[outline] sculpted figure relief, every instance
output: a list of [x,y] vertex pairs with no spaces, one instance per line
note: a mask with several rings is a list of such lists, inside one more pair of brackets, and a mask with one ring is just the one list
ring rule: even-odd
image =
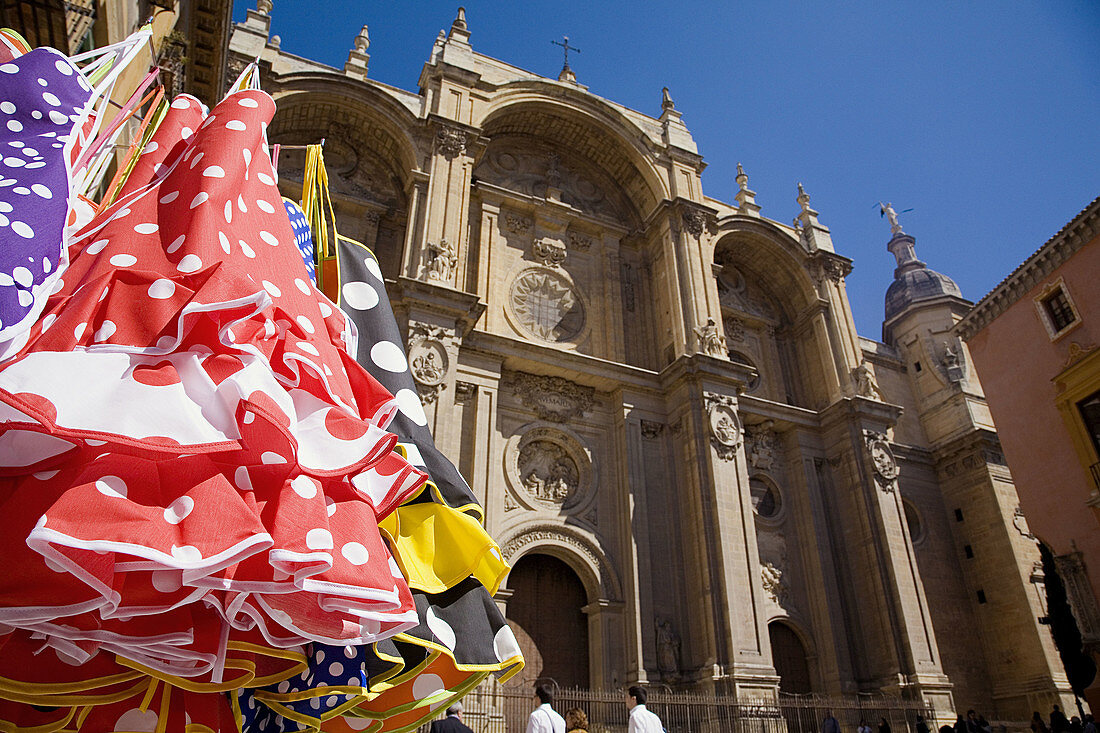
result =
[[524,487],[536,498],[561,504],[572,495],[579,485],[579,476],[577,467],[573,460],[562,447],[548,440],[534,440],[521,449],[518,461]]

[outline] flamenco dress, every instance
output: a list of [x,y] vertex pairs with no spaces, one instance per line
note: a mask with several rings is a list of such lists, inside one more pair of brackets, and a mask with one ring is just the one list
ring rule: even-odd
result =
[[[367,345],[353,321],[316,289],[301,257],[267,152],[266,125],[275,111],[271,97],[251,88],[232,93],[211,112],[185,95],[175,99],[113,203],[74,233],[71,170],[81,138],[81,96],[89,85],[74,66],[54,51],[39,49],[7,62],[17,66],[12,90],[40,89],[0,105],[20,156],[27,170],[49,169],[54,178],[17,175],[11,187],[27,215],[9,217],[0,234],[25,238],[11,222],[34,221],[33,245],[3,247],[28,260],[3,259],[0,317],[10,353],[0,367],[0,507],[8,523],[0,547],[8,571],[0,580],[0,730],[408,730],[491,673],[508,675],[523,665],[513,636],[489,597],[507,570],[494,543],[484,534],[472,495],[459,489],[425,431],[406,430],[404,446],[387,428],[396,417],[425,427],[420,401],[390,391],[351,357]],[[45,62],[76,84],[53,84]],[[429,482],[425,453],[445,480]],[[56,130],[22,123],[27,120],[54,120]],[[65,124],[48,112],[53,105],[68,113]],[[25,199],[38,184],[52,195]],[[67,267],[45,264],[55,250]]]

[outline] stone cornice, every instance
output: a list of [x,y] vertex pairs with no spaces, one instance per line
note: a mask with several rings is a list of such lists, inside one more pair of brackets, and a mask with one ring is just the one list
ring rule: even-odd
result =
[[979,301],[955,327],[961,338],[968,340],[984,328],[1064,263],[1083,246],[1100,235],[1100,197],[1098,197],[1017,268],[988,294]]

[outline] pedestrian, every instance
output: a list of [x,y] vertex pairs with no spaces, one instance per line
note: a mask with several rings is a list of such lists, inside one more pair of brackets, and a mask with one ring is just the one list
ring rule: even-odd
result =
[[554,692],[552,686],[543,682],[535,687],[535,695],[540,705],[530,714],[525,733],[566,733],[565,719],[553,709]]
[[826,710],[821,729],[821,733],[840,733],[840,729],[838,721],[832,714],[831,710]]
[[878,733],[891,733],[891,728],[886,718],[881,716],[880,721],[878,728]]
[[930,730],[922,715],[917,714],[914,729],[914,733],[930,733]]
[[1050,715],[1050,727],[1051,733],[1066,733],[1069,729],[1069,722],[1065,715],[1061,710],[1059,705],[1055,704],[1052,708]]
[[1050,733],[1049,729],[1043,720],[1039,712],[1038,711],[1034,711],[1030,726],[1033,733]]
[[628,690],[626,696],[626,703],[629,713],[628,733],[663,733],[664,728],[658,716],[646,709],[645,704],[647,697],[645,689],[639,686],[631,686]]
[[864,718],[861,718],[857,729],[857,733],[872,733],[872,730],[870,726]]
[[578,708],[571,708],[565,712],[565,718],[567,733],[588,733],[589,722],[584,711]]
[[430,727],[430,733],[473,733],[472,729],[465,725],[463,721],[463,716],[464,708],[461,702],[456,702],[447,708],[445,718],[440,720],[433,721]]
[[1094,720],[1094,716],[1090,713],[1085,713],[1083,721],[1083,733],[1100,733],[1098,730]]
[[972,709],[967,711],[966,724],[966,733],[982,733],[978,720],[976,712]]
[[1070,733],[1083,733],[1083,725],[1081,719],[1077,716],[1073,716],[1070,718],[1069,727]]
[[977,718],[977,722],[979,727],[983,733],[992,733],[992,725],[985,719],[984,714],[979,713]]
[[969,733],[967,728],[967,724],[965,718],[961,714],[957,716],[957,719],[954,725],[954,733]]

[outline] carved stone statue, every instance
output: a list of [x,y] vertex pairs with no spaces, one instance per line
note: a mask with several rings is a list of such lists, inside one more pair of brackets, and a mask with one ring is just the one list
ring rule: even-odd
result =
[[726,345],[713,318],[708,318],[706,324],[695,329],[700,345],[705,353],[714,356],[726,356]]
[[449,280],[457,263],[456,249],[444,238],[437,243],[429,243],[429,256],[428,275],[431,280]]
[[853,369],[853,376],[856,382],[856,391],[859,396],[882,401],[884,398],[870,367],[865,360]]
[[943,344],[944,351],[943,364],[949,369],[958,367],[959,361],[958,356],[951,348],[946,340]]
[[675,679],[679,677],[680,663],[681,640],[672,628],[671,621],[667,619],[658,620],[656,633],[657,641],[657,665],[663,679]]
[[883,204],[880,203],[881,212],[890,222],[892,234],[898,234],[903,233],[897,214],[890,202]]

